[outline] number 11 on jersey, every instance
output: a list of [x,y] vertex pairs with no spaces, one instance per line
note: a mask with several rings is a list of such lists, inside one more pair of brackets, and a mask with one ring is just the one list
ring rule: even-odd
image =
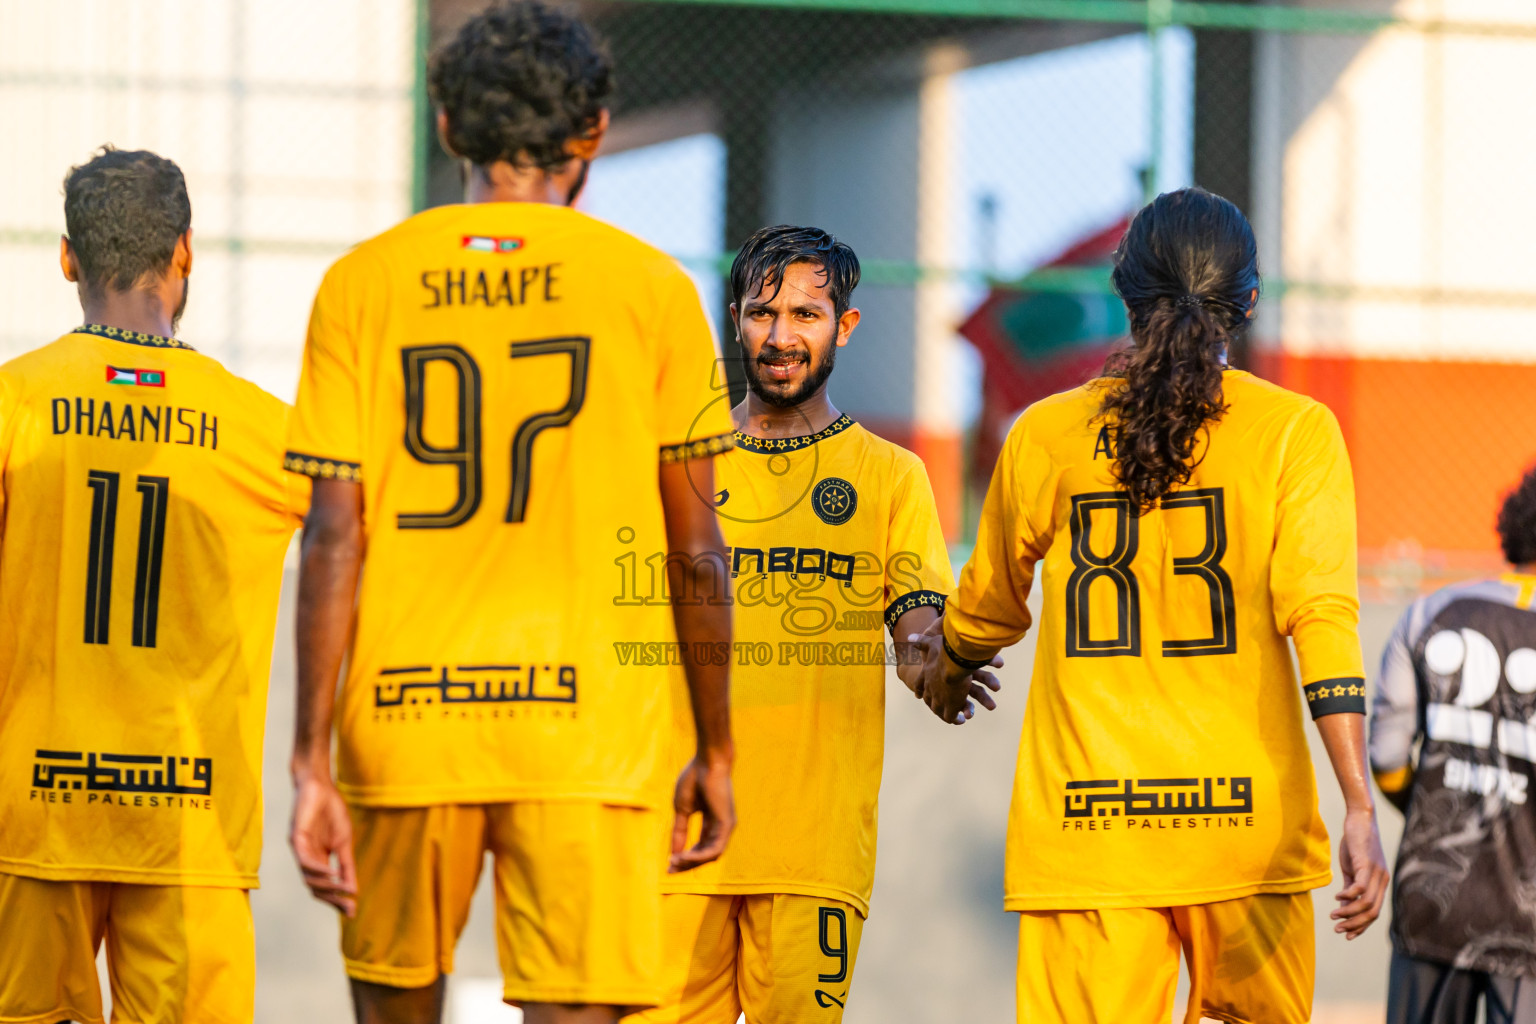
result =
[[[87,475],[92,498],[86,581],[84,643],[105,644],[109,642],[113,565],[120,473],[92,469]],[[140,475],[136,486],[142,497],[133,604],[132,645],[138,647],[156,648],[160,585],[170,484],[169,477]]]

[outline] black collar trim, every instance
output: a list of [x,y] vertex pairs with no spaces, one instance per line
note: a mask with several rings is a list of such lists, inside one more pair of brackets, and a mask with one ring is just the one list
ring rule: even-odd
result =
[[117,341],[147,346],[190,350],[194,350],[193,347],[177,339],[98,324],[85,324],[74,329],[71,333],[89,334]]
[[830,425],[813,434],[784,438],[759,438],[736,430],[734,438],[737,447],[746,451],[770,454],[799,450],[809,447],[817,442],[842,432],[854,426],[854,421],[844,413]]

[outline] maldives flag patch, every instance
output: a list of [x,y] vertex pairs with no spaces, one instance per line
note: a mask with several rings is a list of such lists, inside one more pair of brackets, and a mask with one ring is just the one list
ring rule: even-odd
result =
[[156,370],[129,368],[121,368],[108,365],[106,369],[106,381],[111,384],[144,386],[151,387],[165,387],[165,371]]
[[462,237],[461,248],[481,252],[506,254],[520,250],[524,245],[524,239],[520,237],[507,237],[466,235]]

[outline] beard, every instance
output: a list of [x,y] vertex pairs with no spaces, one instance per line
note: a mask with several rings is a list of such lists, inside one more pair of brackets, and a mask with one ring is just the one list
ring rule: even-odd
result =
[[567,194],[565,206],[574,207],[587,182],[591,165],[591,160],[581,159],[581,166],[576,179],[570,187]]
[[174,338],[178,330],[180,321],[186,308],[190,287],[190,278],[183,278],[183,292],[176,308],[171,317],[171,333]]
[[835,344],[829,347],[821,364],[813,368],[800,385],[788,391],[779,389],[778,383],[767,379],[760,375],[757,363],[763,360],[761,354],[757,360],[748,359],[743,348],[742,363],[747,384],[752,393],[766,404],[778,408],[791,408],[800,404],[813,395],[824,385],[834,369],[837,350]]

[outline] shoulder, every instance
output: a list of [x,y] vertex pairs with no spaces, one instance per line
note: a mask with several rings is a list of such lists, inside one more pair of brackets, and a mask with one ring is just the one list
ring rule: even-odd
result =
[[877,435],[861,424],[855,423],[853,428],[863,448],[862,457],[865,464],[877,467],[891,486],[899,486],[910,478],[920,478],[926,480],[926,468],[920,457],[908,449],[892,441]]
[[1040,399],[1026,408],[1018,417],[1009,430],[1007,444],[1012,445],[1022,443],[1026,438],[1038,443],[1065,436],[1076,437],[1098,427],[1097,422],[1105,391],[1116,386],[1114,378],[1098,378],[1075,388]]
[[550,207],[545,215],[553,225],[573,236],[599,244],[617,254],[640,263],[678,267],[676,260],[660,249],[618,226],[579,210],[565,207]]
[[412,259],[418,257],[428,240],[440,240],[444,234],[454,232],[470,207],[450,204],[421,211],[385,230],[358,243],[335,260],[328,269],[322,289],[351,279],[383,274],[392,263],[401,257]]
[[75,354],[81,343],[72,332],[53,341],[18,355],[0,365],[0,380],[8,386],[16,386],[32,378],[53,375],[62,363],[67,363]]
[[[232,407],[243,411],[246,416],[259,425],[283,427],[291,410],[290,404],[266,391],[258,385],[235,374],[214,358],[200,353],[187,353],[199,372],[203,373],[209,385],[218,392],[225,402],[232,403]],[[273,436],[281,436],[283,430],[279,429]]]
[[1289,421],[1310,420],[1324,422],[1336,420],[1333,413],[1325,404],[1309,396],[1288,389],[1245,371],[1229,370],[1223,378],[1223,396],[1231,411],[1244,415],[1269,416]]
[[697,291],[692,278],[678,260],[661,249],[610,223],[577,210],[557,207],[549,211],[560,227],[567,235],[567,242],[589,259],[614,268],[616,275],[611,284],[624,283],[659,294],[674,295],[680,289],[696,297]]
[[1515,597],[1512,587],[1495,578],[1459,582],[1443,587],[1417,599],[1402,614],[1397,627],[1402,641],[1410,648],[1414,647],[1448,611],[1465,602],[1506,605],[1513,605]]
[[[101,374],[105,365],[99,340],[94,336],[72,331],[52,341],[23,353],[0,365],[0,387],[8,397],[26,393],[36,386],[53,387],[63,380],[74,379],[81,373]],[[188,349],[175,350],[187,356],[195,356],[194,352]]]
[[1518,588],[1498,578],[1486,578],[1451,584],[1417,600],[1410,609],[1410,613],[1415,613],[1425,621],[1429,621],[1459,602],[1480,602],[1490,604],[1513,605],[1517,599]]

